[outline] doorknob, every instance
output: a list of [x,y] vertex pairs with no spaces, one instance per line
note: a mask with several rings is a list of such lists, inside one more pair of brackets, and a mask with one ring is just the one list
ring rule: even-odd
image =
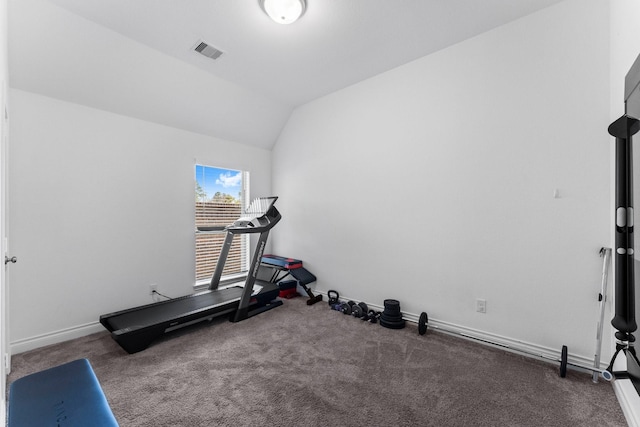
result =
[[14,263],[18,262],[17,261],[17,258],[14,256],[10,258],[7,256],[5,256],[5,265],[9,263],[9,262]]

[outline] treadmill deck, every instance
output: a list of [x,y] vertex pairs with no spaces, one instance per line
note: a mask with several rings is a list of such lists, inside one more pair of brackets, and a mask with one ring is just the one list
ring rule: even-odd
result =
[[112,331],[119,330],[127,328],[132,329],[136,329],[168,322],[176,324],[180,323],[180,318],[184,318],[203,311],[218,308],[239,302],[242,292],[242,287],[231,287],[214,291],[204,291],[199,293],[144,306],[138,308],[134,310],[128,310],[110,315],[108,321]]

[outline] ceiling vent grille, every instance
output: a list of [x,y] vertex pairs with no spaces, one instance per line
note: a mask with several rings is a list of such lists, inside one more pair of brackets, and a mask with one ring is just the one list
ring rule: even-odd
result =
[[198,41],[194,49],[197,52],[205,56],[214,60],[218,59],[223,53],[222,51],[211,46],[203,41]]

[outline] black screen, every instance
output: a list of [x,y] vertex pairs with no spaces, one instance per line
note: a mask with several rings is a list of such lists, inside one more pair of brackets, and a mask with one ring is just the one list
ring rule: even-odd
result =
[[640,119],[640,56],[638,56],[627,74],[625,78],[625,113],[637,119]]

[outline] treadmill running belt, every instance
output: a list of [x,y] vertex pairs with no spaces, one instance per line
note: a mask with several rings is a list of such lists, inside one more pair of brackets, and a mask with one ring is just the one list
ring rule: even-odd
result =
[[178,321],[181,317],[185,317],[196,313],[202,311],[228,305],[239,301],[242,293],[242,287],[229,287],[231,288],[221,289],[215,292],[207,291],[200,293],[179,298],[168,300],[161,304],[153,304],[141,309],[126,311],[116,316],[109,318],[109,323],[113,330],[117,330],[127,328],[133,328],[133,329],[155,325],[166,322],[173,321]]

